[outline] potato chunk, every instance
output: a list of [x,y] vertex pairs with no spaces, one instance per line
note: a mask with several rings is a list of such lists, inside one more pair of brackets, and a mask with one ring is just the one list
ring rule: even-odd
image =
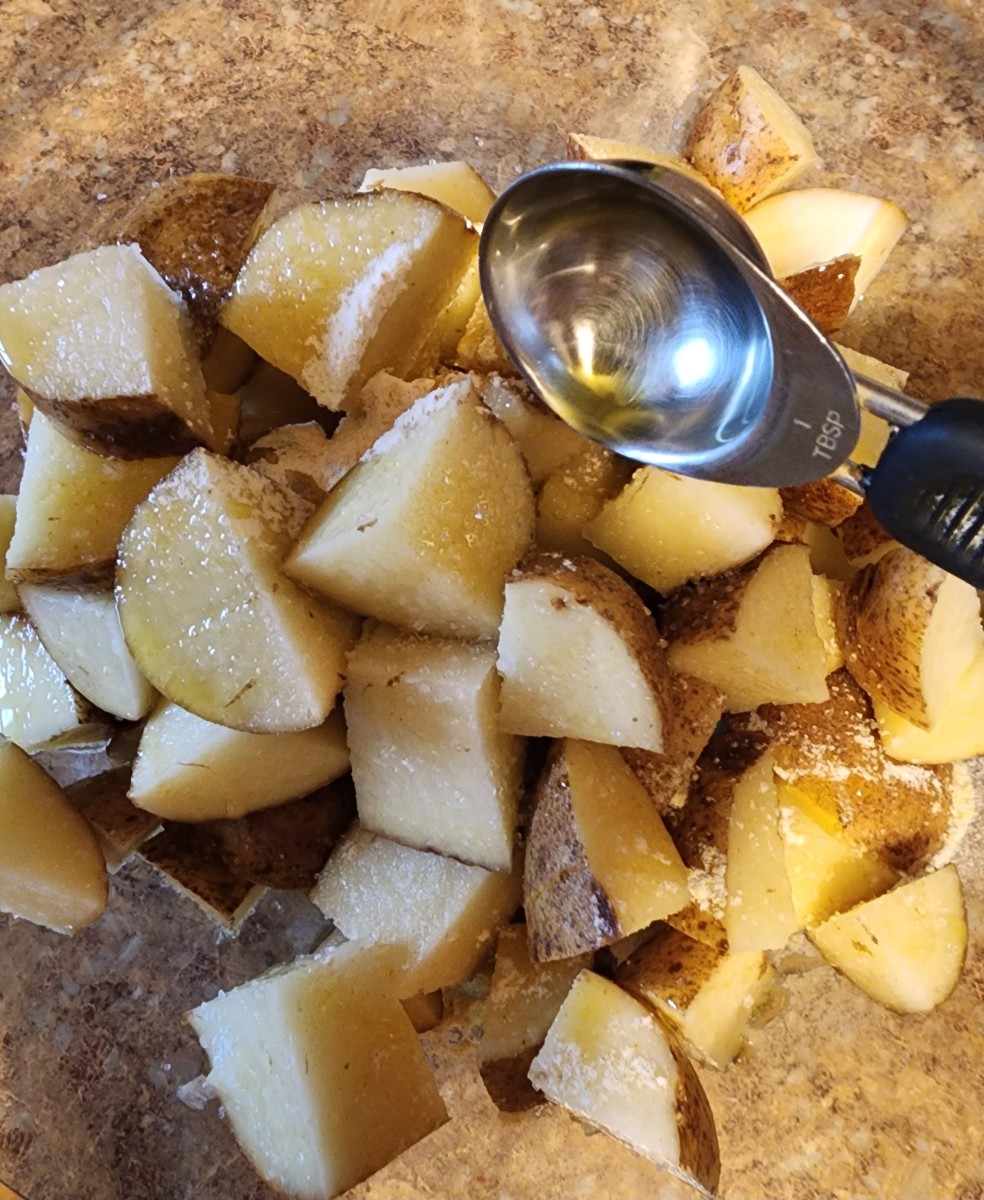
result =
[[730,75],[709,98],[698,113],[684,147],[685,156],[723,195],[741,213],[775,192],[789,187],[817,162],[809,132],[787,103],[753,68],[743,65]]
[[398,988],[400,999],[459,983],[471,975],[499,926],[520,902],[519,877],[462,864],[437,854],[413,849],[354,827],[335,849],[313,892],[312,899],[347,937],[374,943],[396,943],[405,949],[409,957]]
[[420,631],[448,637],[492,637],[497,629],[502,611],[505,575],[526,551],[533,534],[533,497],[521,453],[507,431],[478,400],[467,378],[436,390],[412,405],[331,493],[310,522],[285,565],[291,577],[358,613]]
[[210,412],[189,319],[182,303],[134,246],[117,245],[86,252],[0,288],[0,359],[40,409],[58,422],[72,439],[97,451],[124,458],[180,454],[212,439]]
[[463,161],[451,161],[395,168],[367,170],[359,189],[363,193],[387,189],[416,193],[438,201],[455,211],[473,224],[480,224],[484,219],[495,197],[491,189],[473,167]]
[[742,215],[764,251],[774,275],[780,279],[795,275],[812,266],[852,255],[861,259],[855,278],[855,304],[862,298],[908,225],[906,214],[892,201],[849,191],[829,188],[812,188],[786,192],[766,198]]
[[76,690],[97,707],[121,720],[133,721],[143,718],[154,705],[157,693],[138,669],[125,643],[113,592],[110,588],[91,588],[84,590],[68,590],[52,585],[22,584],[19,590],[24,607],[45,648]]
[[177,463],[178,458],[153,458],[128,461],[106,458],[70,441],[43,412],[35,412],[30,426],[22,480],[17,499],[14,531],[6,558],[6,573],[13,582],[82,581],[112,582],[117,548],[122,532],[138,504]]
[[686,870],[654,806],[617,750],[603,745],[569,740],[558,742],[537,786],[527,841],[524,881],[524,900],[532,959],[539,962],[571,957],[607,945],[683,908],[689,901]]
[[476,377],[476,387],[484,403],[501,420],[520,447],[534,487],[538,487],[567,461],[589,449],[600,450],[547,409],[518,381],[505,379],[497,374]]
[[720,1170],[717,1136],[710,1108],[694,1068],[668,1037],[653,1014],[635,998],[611,982],[586,970],[579,975],[549,1030],[543,1047],[530,1067],[530,1080],[550,1099],[597,1126],[707,1194],[715,1193]]
[[[16,513],[16,495],[0,495],[0,568],[5,561],[14,530]],[[0,569],[0,613],[16,612],[21,606],[17,590],[13,583],[6,578]]]
[[906,719],[878,698],[871,699],[880,737],[888,757],[905,763],[918,764],[945,764],[984,754],[984,722],[980,719],[984,708],[984,653],[976,657],[961,682],[938,712],[932,729],[928,731]]
[[119,613],[127,643],[141,671],[164,696],[206,720],[251,732],[287,732],[319,726],[330,711],[341,685],[344,657],[352,635],[351,619],[306,595],[281,573],[281,562],[304,517],[297,500],[249,469],[200,450],[185,458],[136,511],[121,540],[117,581]]
[[955,868],[951,865],[834,917],[810,932],[810,936],[826,959],[872,998],[899,1012],[928,1012],[946,999],[956,986],[964,963],[968,938],[965,908],[960,880]]
[[713,188],[713,184],[681,155],[656,151],[638,143],[628,143],[581,133],[568,133],[566,141],[565,151],[568,159],[575,161],[603,162],[608,161],[629,161],[646,163],[682,173],[692,180]]
[[335,711],[323,725],[295,732],[259,734],[239,731],[209,722],[165,700],[153,713],[142,731],[129,792],[130,799],[141,808],[176,821],[202,821],[234,818],[305,795],[329,783],[347,771],[349,758],[341,712]]
[[544,1102],[542,1095],[533,1088],[528,1078],[529,1068],[575,978],[581,970],[591,966],[591,956],[587,954],[547,963],[535,963],[530,959],[526,925],[513,925],[502,928],[497,943],[495,965],[483,1014],[483,1035],[478,1047],[480,1074],[489,1094],[500,1111],[524,1111]]
[[555,469],[542,484],[537,500],[536,543],[542,549],[567,555],[591,556],[610,566],[615,566],[610,557],[585,538],[584,528],[628,482],[632,471],[632,464],[603,447],[590,443]]
[[725,694],[725,711],[737,712],[751,710],[764,703],[820,702],[827,698],[827,652],[817,627],[809,549],[803,544],[778,545],[744,569],[700,585],[694,592],[684,591],[672,600],[666,615],[670,644],[667,656],[672,669],[699,677],[717,685]]
[[54,780],[22,750],[10,742],[0,740],[0,910],[68,935],[96,921],[107,903],[108,881],[104,857],[91,827],[73,808]]
[[448,305],[474,251],[476,236],[457,215],[431,200],[404,191],[387,191],[299,206],[278,220],[257,240],[220,315],[220,322],[254,348],[262,358],[295,378],[329,409],[348,408],[364,382],[379,370],[388,369],[399,375],[408,371],[433,319]]
[[520,793],[521,741],[498,729],[499,684],[493,646],[419,637],[386,627],[377,627],[367,632],[348,658],[345,709],[360,821],[365,828],[414,847],[436,851],[493,870],[510,871]]
[[336,948],[322,961],[307,959],[277,969],[199,1006],[187,1015],[212,1063],[208,1081],[218,1094],[241,1145],[264,1180],[298,1200],[329,1200],[357,1184],[445,1122],[448,1115],[410,1020],[389,989],[388,951],[351,944]]
[[888,550],[878,561],[861,569],[842,591],[837,612],[839,638],[844,647],[847,666],[862,687],[915,725],[931,730],[984,648],[979,598],[973,586],[943,571],[912,551],[901,547]]
[[567,559],[557,554],[538,553],[528,557],[507,581],[505,609],[499,634],[498,667],[503,678],[500,721],[505,730],[532,736],[569,737],[654,751],[662,751],[671,700],[671,678],[655,623],[635,592],[613,572],[588,558]]
[[715,575],[749,561],[772,542],[782,516],[782,506],[777,489],[743,487],[687,478],[649,466],[638,469],[625,489],[607,504],[584,528],[585,536],[633,575],[663,593],[699,577]]

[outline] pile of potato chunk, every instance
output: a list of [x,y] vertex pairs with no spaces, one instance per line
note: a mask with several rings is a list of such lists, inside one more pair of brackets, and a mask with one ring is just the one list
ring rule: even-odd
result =
[[[950,859],[974,804],[962,760],[984,752],[984,634],[976,592],[885,537],[860,501],[830,481],[783,490],[699,482],[626,461],[575,434],[532,397],[496,339],[478,289],[477,231],[494,195],[468,165],[369,171],[360,193],[278,212],[271,186],[213,174],[171,180],[135,207],[117,240],[0,288],[0,356],[19,387],[27,455],[20,494],[0,499],[5,576],[0,587],[0,909],[68,934],[97,920],[108,901],[107,875],[137,852],[233,930],[266,887],[305,888],[337,929],[321,950],[203,1004],[188,1015],[211,1061],[210,1083],[258,1172],[290,1196],[326,1200],[351,1187],[448,1120],[418,1035],[441,1019],[441,990],[467,981],[495,950],[477,1065],[491,1097],[506,1112],[552,1100],[712,1195],[721,1171],[713,1118],[694,1066],[727,1067],[777,986],[773,957],[798,933],[875,1000],[903,1012],[924,1012],[947,998],[960,973],[968,937],[959,879]],[[760,76],[743,67],[707,99],[680,157],[577,133],[568,140],[571,158],[641,160],[698,177],[744,215],[779,279],[824,331],[835,334],[901,234],[906,217],[891,201],[823,187],[787,190],[816,164],[808,130]],[[62,791],[32,757],[37,751],[104,744],[120,722],[141,724],[133,764]],[[868,416],[855,456],[873,463],[891,431]],[[899,386],[905,373],[845,350],[850,364]]]

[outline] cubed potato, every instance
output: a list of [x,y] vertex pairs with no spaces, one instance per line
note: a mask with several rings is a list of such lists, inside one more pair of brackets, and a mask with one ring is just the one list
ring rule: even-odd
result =
[[309,513],[313,513],[323,500],[330,487],[330,453],[328,437],[320,424],[311,421],[305,423],[281,426],[253,442],[241,455],[241,460],[261,475],[271,480],[285,490],[293,493],[308,506]]
[[588,558],[568,559],[558,554],[537,553],[528,557],[508,579],[504,612],[499,633],[498,668],[502,678],[500,723],[510,732],[532,736],[570,737],[661,752],[670,709],[672,684],[659,634],[649,612],[629,585],[605,567]]
[[802,928],[802,921],[795,910],[780,828],[780,810],[772,753],[766,752],[736,780],[730,812],[726,869],[727,905],[724,923],[729,947],[733,954],[781,949],[792,934]]
[[521,887],[519,877],[464,864],[438,854],[417,850],[354,827],[335,849],[312,894],[312,899],[347,937],[374,943],[392,943],[403,947],[409,956],[398,990],[400,999],[456,984],[469,977],[490,945],[498,928],[519,904]]
[[[879,383],[899,391],[904,391],[909,376],[909,372],[835,342],[834,345],[852,372],[864,375]],[[861,412],[861,428],[858,442],[852,451],[851,460],[864,465],[874,466],[888,441],[893,428],[888,422],[872,413],[862,405]]]
[[899,544],[876,520],[869,504],[865,502],[857,509],[855,513],[840,524],[837,529],[844,555],[851,569],[848,577],[853,576],[857,569],[875,563],[890,550],[897,548]]
[[126,642],[140,670],[163,695],[203,719],[248,732],[279,733],[311,728],[324,722],[341,687],[344,658],[354,634],[352,619],[307,595],[281,572],[282,559],[299,531],[305,510],[297,499],[249,469],[201,450],[186,457],[137,509],[120,541],[116,597]]
[[368,629],[347,660],[345,696],[345,712],[360,821],[364,828],[423,850],[432,850],[494,870],[511,870],[521,786],[522,740],[501,731],[498,723],[499,687],[494,646],[420,637],[384,626]]
[[839,331],[853,307],[856,291],[855,283],[861,260],[858,255],[848,255],[830,262],[821,263],[779,280],[780,285],[823,333],[830,335]]
[[477,245],[476,246],[447,305],[432,322],[409,370],[405,374],[410,379],[434,373],[436,369],[456,365],[457,351],[476,309],[482,302]]
[[236,932],[262,896],[265,890],[227,865],[217,854],[213,839],[208,832],[191,825],[166,823],[159,831],[139,845],[138,855],[154,868],[166,885],[183,897],[197,905],[206,916],[224,930]]
[[113,582],[117,544],[137,505],[144,500],[152,489],[177,463],[177,458],[154,458],[126,461],[104,457],[71,442],[43,412],[35,413],[31,423],[20,490],[17,497],[14,532],[6,556],[6,575],[13,583],[63,581]]
[[112,589],[97,587],[75,590],[48,584],[21,584],[19,590],[23,606],[43,645],[73,687],[96,707],[121,720],[134,721],[145,717],[155,703],[157,693],[136,666],[125,642]]
[[97,451],[124,458],[179,454],[212,440],[211,418],[191,324],[184,305],[133,245],[115,245],[86,252],[0,288],[0,359],[40,409],[48,414],[74,440]]
[[574,980],[581,970],[591,966],[591,955],[586,955],[545,963],[535,963],[530,959],[526,925],[511,925],[500,930],[489,993],[483,1008],[483,1034],[478,1046],[479,1069],[484,1084],[497,1108],[507,1112],[523,1111],[543,1103],[543,1097],[531,1084],[528,1077],[529,1068]]
[[683,908],[689,902],[686,867],[644,789],[614,747],[566,739],[556,744],[536,788],[533,813],[527,835],[523,897],[532,959],[537,962],[568,958],[602,947]]
[[855,569],[845,554],[844,546],[839,536],[840,530],[836,532],[825,526],[815,522],[806,522],[800,540],[809,547],[811,567],[816,576],[824,576],[833,581],[844,582],[852,576]]
[[813,805],[808,796],[780,780],[777,787],[781,818],[780,823],[785,851],[785,863],[793,909],[800,925],[808,928],[820,924],[832,915],[887,891],[898,879],[898,873],[883,861],[851,840],[836,822],[824,821],[824,813]]
[[858,256],[861,261],[855,277],[855,304],[862,298],[908,225],[908,220],[901,208],[890,200],[835,188],[810,188],[774,195],[744,212],[744,219],[761,246],[776,278],[783,279],[821,263],[828,263],[846,256]]
[[908,720],[876,697],[872,701],[881,741],[888,756],[905,764],[944,764],[984,754],[984,722],[980,719],[984,708],[984,655],[978,655],[956,689],[938,712],[932,729],[928,731]]
[[105,744],[109,736],[108,720],[77,692],[45,648],[33,626],[27,618],[18,614],[9,614],[0,618],[0,730],[5,738],[27,751],[63,747]]
[[725,694],[725,711],[736,712],[751,710],[764,703],[821,702],[827,698],[827,652],[817,628],[809,550],[804,544],[778,544],[750,566],[674,596],[665,615],[670,644],[666,655],[673,670],[697,676],[717,685]]
[[159,817],[134,806],[127,796],[131,772],[129,766],[120,766],[78,781],[66,787],[66,794],[72,805],[86,820],[95,834],[104,855],[109,873],[115,873],[139,846],[160,828]]
[[736,1058],[745,1043],[751,1020],[767,1001],[775,985],[775,973],[763,952],[723,953],[671,928],[635,952],[616,972],[615,982],[645,1003],[677,1030],[687,1045],[704,1061],[722,1069]]
[[573,161],[603,162],[608,161],[629,161],[645,163],[681,173],[696,182],[713,187],[709,180],[689,163],[682,155],[655,151],[644,145],[614,140],[581,133],[568,133],[566,141],[565,152],[567,158]]
[[207,389],[206,396],[210,408],[213,433],[209,447],[219,454],[231,455],[237,443],[241,419],[241,400],[238,395]]
[[973,586],[945,572],[912,551],[901,547],[887,551],[878,561],[863,568],[845,585],[837,607],[838,634],[849,670],[865,690],[918,726],[931,730],[978,657],[984,652],[984,635],[978,596]]
[[[13,495],[0,495],[0,564],[5,562],[7,554],[14,531],[17,497]],[[8,580],[0,569],[0,614],[18,611],[21,606],[17,590],[13,583]]]
[[497,374],[508,377],[518,377],[518,371],[494,329],[484,300],[479,296],[453,357],[454,364],[464,370]]
[[833,917],[809,934],[825,958],[874,1000],[902,1013],[926,1013],[947,999],[959,979],[966,955],[968,934],[962,887],[956,869],[951,865],[922,878],[905,883],[893,891]]
[[814,575],[812,581],[815,616],[817,629],[826,653],[826,672],[828,676],[844,666],[844,654],[837,637],[836,626],[836,610],[842,586],[841,582],[821,575]]
[[598,449],[549,410],[521,383],[493,374],[475,377],[477,392],[485,404],[503,423],[520,447],[535,489],[567,462],[590,449]]
[[96,836],[84,818],[76,812],[56,782],[17,745],[0,739],[0,910],[68,935],[96,921],[105,909],[108,893],[106,864]]
[[[215,330],[212,344],[202,363],[202,371],[206,388],[220,394],[237,393],[257,367],[257,357],[252,349],[238,337],[219,325]],[[217,451],[221,452],[221,447],[216,446]]]
[[779,777],[809,799],[808,811],[826,830],[845,834],[859,846],[871,852],[899,871],[911,871],[923,866],[943,847],[952,813],[952,771],[948,768],[900,767],[889,759],[877,730],[868,698],[847,671],[841,670],[828,677],[829,700],[821,704],[765,706],[749,719],[768,736]]
[[[310,891],[333,849],[355,817],[355,797],[350,778],[346,776],[310,794],[276,806],[253,811],[241,817],[211,821],[196,827],[214,845],[215,853],[235,877],[261,887]],[[242,735],[246,736],[289,737],[301,735]]]
[[705,102],[694,121],[684,147],[686,157],[722,194],[738,211],[744,212],[766,197],[791,186],[818,162],[810,135],[804,124],[772,86],[753,68],[742,65],[724,80]]
[[443,1018],[444,1012],[443,993],[438,990],[433,992],[419,995],[405,999],[401,1002],[415,1030],[419,1034],[425,1033],[436,1027]]
[[240,445],[249,446],[262,437],[284,426],[317,422],[329,434],[338,426],[340,418],[338,414],[323,407],[289,375],[266,362],[260,361],[236,390],[241,406],[238,440]]
[[505,576],[529,546],[533,531],[533,496],[521,453],[503,425],[479,402],[469,379],[462,379],[428,394],[403,413],[328,497],[308,525],[285,565],[292,578],[360,614],[441,637],[494,637],[502,611]]
[[543,483],[537,498],[536,543],[542,549],[572,555],[596,557],[607,565],[614,565],[610,557],[602,552],[585,537],[583,529],[629,481],[634,465],[603,447],[590,444],[557,468]]
[[477,237],[461,218],[436,202],[408,192],[388,191],[302,205],[274,222],[256,242],[220,315],[220,322],[254,348],[263,359],[289,374],[329,409],[349,408],[363,383],[379,370],[388,369],[399,375],[408,372],[432,322],[451,301],[473,253]]
[[682,584],[702,577],[715,575],[749,561],[772,542],[782,515],[782,504],[777,489],[743,487],[687,478],[652,467],[643,467],[636,471],[627,487],[584,526],[585,537],[636,577],[660,592],[668,592]]
[[814,482],[779,488],[785,511],[794,513],[810,521],[814,521],[831,528],[836,527],[857,511],[863,502],[861,497],[829,477]]
[[276,1189],[300,1200],[330,1200],[363,1180],[446,1121],[447,1112],[411,1022],[389,989],[388,952],[351,944],[336,948],[324,961],[305,959],[275,970],[199,1006],[187,1015],[211,1061],[209,1083],[218,1095],[240,1144],[261,1176]]
[[645,1006],[614,983],[586,970],[577,977],[530,1069],[530,1081],[550,1099],[570,1110],[574,1115],[602,1129],[708,1195],[716,1193],[720,1169],[717,1136],[709,1104],[693,1067]]
[[232,174],[198,172],[164,179],[137,203],[125,218],[115,240],[121,243],[137,243],[143,255],[172,289],[181,295],[193,320],[198,341],[203,351],[210,349],[216,335],[218,310],[223,304],[262,225],[274,191],[272,184]]
[[171,820],[194,822],[236,818],[305,795],[333,781],[348,770],[349,758],[342,715],[338,709],[320,726],[294,732],[263,734],[242,732],[204,720],[176,704],[162,701],[145,725],[140,739],[129,795],[136,806]]
[[495,197],[493,191],[473,167],[461,161],[431,163],[398,168],[368,169],[358,190],[363,193],[387,189],[416,193],[440,202],[477,226],[484,220]]

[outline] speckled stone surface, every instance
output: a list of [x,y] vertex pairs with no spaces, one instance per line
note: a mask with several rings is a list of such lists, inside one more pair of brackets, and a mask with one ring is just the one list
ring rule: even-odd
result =
[[[913,225],[849,326],[844,341],[910,370],[913,393],[928,398],[984,389],[984,171],[984,18],[973,1],[822,4],[819,0],[571,0],[335,0],[139,0],[4,0],[0,6],[0,279],[14,278],[100,240],[136,196],[172,172],[225,169],[271,179],[291,198],[349,190],[367,167],[463,156],[500,187],[522,169],[559,157],[569,128],[675,148],[702,97],[734,66],[745,61],[761,70],[805,117],[823,161],[812,179],[889,195],[911,214]],[[0,917],[0,1177],[33,1200],[266,1200],[270,1195],[243,1159],[216,1108],[194,1113],[175,1096],[204,1063],[180,1013],[216,991],[315,944],[323,927],[306,903],[270,895],[232,942],[138,865],[116,877],[108,916],[73,942]],[[977,827],[960,858],[969,896],[973,945],[965,974],[951,1001],[926,1018],[901,1018],[877,1007],[812,958],[788,978],[783,1011],[757,1034],[747,1059],[725,1074],[703,1073],[721,1133],[722,1195],[730,1200],[863,1198],[982,1200],[984,1190],[984,837]],[[557,1110],[500,1118],[484,1095],[473,1066],[481,1012],[461,999],[440,1032],[426,1036],[455,1120],[352,1194],[370,1200],[434,1197],[588,1197],[644,1200],[693,1194],[604,1136],[592,1136]],[[18,468],[15,421],[4,415],[2,485],[14,485]]]

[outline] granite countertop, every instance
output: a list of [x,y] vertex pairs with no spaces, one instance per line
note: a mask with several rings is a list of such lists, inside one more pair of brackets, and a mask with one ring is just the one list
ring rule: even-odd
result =
[[[984,376],[984,172],[984,18],[971,0],[827,3],[815,0],[467,0],[423,5],[410,0],[140,0],[4,0],[0,14],[0,278],[15,278],[97,241],[136,197],[170,173],[222,169],[270,179],[295,198],[349,190],[367,167],[464,157],[500,187],[521,170],[561,156],[568,129],[674,148],[704,95],[739,62],[758,67],[804,116],[823,162],[811,179],[891,196],[909,211],[913,225],[845,332],[843,341],[911,371],[910,389],[921,398],[980,393]],[[216,1110],[197,1113],[176,1099],[177,1086],[199,1073],[204,1060],[179,1014],[208,995],[315,944],[324,928],[306,902],[271,894],[231,942],[138,864],[116,876],[109,914],[73,941],[0,917],[0,1177],[33,1200],[268,1200]],[[950,1002],[923,1019],[893,1016],[811,959],[787,977],[783,1010],[755,1036],[748,1058],[726,1073],[702,1072],[721,1133],[722,1196],[734,1200],[878,1197],[967,1200],[984,1196],[984,839],[979,823],[959,858],[968,895],[973,945],[964,976]],[[461,998],[441,1032],[426,1036],[455,1120],[352,1194],[371,1200],[431,1197],[680,1197],[693,1194],[604,1136],[592,1136],[558,1110],[501,1118],[485,1097],[474,1071],[475,1011]],[[5,391],[1,427],[5,487],[15,485],[20,459]]]

